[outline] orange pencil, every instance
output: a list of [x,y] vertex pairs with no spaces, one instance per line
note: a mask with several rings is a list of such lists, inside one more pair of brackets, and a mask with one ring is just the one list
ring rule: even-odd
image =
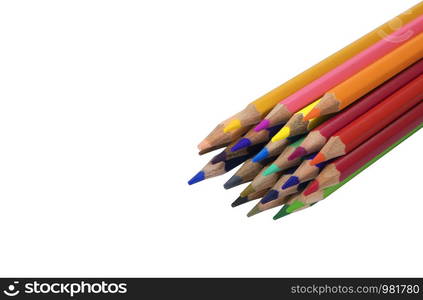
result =
[[377,61],[326,93],[319,102],[303,119],[308,120],[324,115],[340,111],[389,79],[423,57],[423,32],[414,38]]

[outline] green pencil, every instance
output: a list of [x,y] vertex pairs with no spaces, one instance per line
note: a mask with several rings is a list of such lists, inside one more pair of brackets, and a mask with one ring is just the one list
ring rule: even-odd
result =
[[272,219],[276,220],[283,217],[287,215],[309,207],[314,204],[326,198],[363,171],[397,146],[420,129],[423,127],[423,124],[419,124],[416,128],[400,139],[384,151],[379,154],[351,175],[341,182],[335,185],[318,191],[307,196],[305,196],[302,194],[292,199],[284,206],[281,209]]

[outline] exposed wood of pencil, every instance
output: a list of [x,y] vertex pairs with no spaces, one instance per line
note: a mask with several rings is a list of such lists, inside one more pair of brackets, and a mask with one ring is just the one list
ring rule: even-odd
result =
[[260,162],[253,162],[252,159],[247,160],[236,172],[224,185],[225,189],[233,188],[234,187],[253,180],[257,176],[261,170],[263,170],[264,166],[272,162],[276,157],[272,157],[267,159]]
[[326,145],[322,148],[318,155],[313,159],[312,164],[316,164],[345,154],[351,151],[357,147],[362,143],[399,117],[422,100],[423,86],[423,74],[418,77],[370,110],[340,130],[330,138]]
[[216,132],[221,134],[215,134],[207,138],[201,143],[198,146],[200,156],[201,155],[205,154],[218,149],[226,146],[235,141],[248,131],[251,127],[251,126],[247,127],[243,127],[237,130],[232,132],[229,134],[224,134],[223,131],[218,131]]
[[278,207],[284,204],[289,200],[290,196],[284,196],[272,201],[265,203],[263,203],[259,201],[247,214],[248,217],[250,217],[258,214],[265,211]]
[[342,110],[349,105],[384,82],[414,63],[423,57],[423,33],[420,34],[391,52],[377,61],[348,79],[329,91],[323,96],[321,100],[304,119],[313,118]]
[[317,127],[308,134],[302,143],[297,149],[295,154],[292,159],[297,157],[306,155],[320,150],[331,136],[357,118],[362,115],[398,90],[423,73],[423,60],[418,61],[418,62],[402,72],[362,98],[352,105]]
[[399,118],[388,126],[383,129],[352,151],[346,155],[338,158],[325,167],[308,188],[305,194],[310,194],[320,189],[326,188],[335,185],[344,180],[349,176],[378,155],[390,148],[392,149],[399,143],[396,143],[415,128],[423,126],[423,101],[404,114]]
[[253,180],[240,194],[241,197],[244,197],[250,193],[260,191],[272,187],[280,177],[282,173],[278,172],[268,176],[264,176],[263,174],[264,170],[270,165],[267,165]]
[[391,26],[392,22],[400,22],[403,24],[407,24],[418,17],[423,14],[423,3],[419,3],[409,10],[392,19],[335,53],[298,75],[261,97],[251,103],[242,111],[227,119],[216,127],[200,145],[199,150],[210,147],[214,143],[215,145],[229,143],[235,139],[231,133],[245,127],[258,123],[278,102],[294,93],[305,86],[346,61],[380,40],[384,37],[381,33],[390,34],[396,30]]
[[251,193],[244,197],[238,197],[231,205],[232,207],[236,207],[242,204],[258,199],[262,197],[267,193],[268,189],[267,189]]
[[342,64],[331,70],[293,94],[287,97],[275,106],[272,110],[255,128],[256,131],[262,130],[283,121],[287,111],[288,112],[294,113],[306,106],[316,99],[321,97],[324,93],[351,77],[361,70],[373,63],[423,31],[423,16],[421,16],[399,28],[391,34],[386,36],[381,40],[365,49]]

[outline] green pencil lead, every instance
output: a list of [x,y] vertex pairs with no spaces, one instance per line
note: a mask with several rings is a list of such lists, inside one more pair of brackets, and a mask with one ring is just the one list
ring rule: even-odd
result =
[[286,205],[284,206],[283,206],[273,218],[273,220],[276,220],[281,218],[289,214],[286,210],[286,209],[288,206]]
[[267,176],[274,173],[281,171],[281,170],[277,165],[273,164],[271,165],[263,172],[263,176]]
[[287,211],[288,213],[292,213],[301,208],[305,206],[306,204],[300,201],[296,200],[287,207]]
[[294,212],[299,209],[307,205],[302,202],[298,201],[294,201],[293,203],[289,205],[285,205],[273,218],[275,220],[276,220]]

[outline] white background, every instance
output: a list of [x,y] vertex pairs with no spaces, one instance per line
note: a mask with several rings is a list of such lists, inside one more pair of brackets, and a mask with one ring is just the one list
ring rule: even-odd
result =
[[186,182],[211,158],[197,156],[196,144],[219,122],[242,108],[251,101],[415,4],[417,0],[340,1],[336,0],[305,1],[2,1],[0,5],[0,233],[0,276],[423,276],[422,210],[421,179],[423,131],[416,134],[325,201],[314,207],[276,222],[271,219],[276,210],[250,218],[245,216],[254,203],[234,209],[229,206],[243,187],[227,191],[221,187],[230,174],[189,187]]

